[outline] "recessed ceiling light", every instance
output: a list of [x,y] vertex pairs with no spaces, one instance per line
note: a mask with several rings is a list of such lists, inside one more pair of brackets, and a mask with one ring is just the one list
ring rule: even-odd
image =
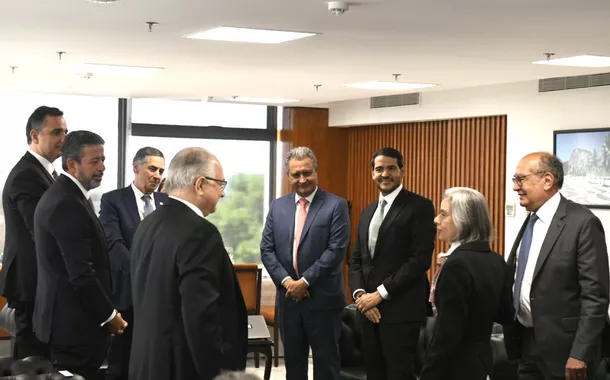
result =
[[94,63],[86,63],[84,64],[75,66],[74,69],[80,72],[88,72],[96,74],[125,75],[148,74],[164,70],[164,68],[158,67],[127,66],[123,65],[114,65]]
[[187,36],[186,38],[222,41],[256,43],[262,43],[275,44],[313,36],[317,33],[311,33],[273,30],[230,27],[223,26]]
[[563,66],[578,67],[591,67],[593,68],[610,67],[610,57],[605,56],[587,55],[576,56],[563,58],[558,58],[539,61],[533,62],[534,64],[549,65]]
[[385,81],[373,81],[371,82],[366,82],[349,84],[343,85],[346,87],[363,89],[384,90],[391,90],[400,91],[416,89],[436,86],[436,84],[409,83],[405,82],[391,81],[383,82]]
[[298,102],[298,100],[296,99],[274,98],[267,98],[245,97],[241,97],[239,96],[232,99],[235,101],[240,102],[255,103],[272,104],[287,103]]

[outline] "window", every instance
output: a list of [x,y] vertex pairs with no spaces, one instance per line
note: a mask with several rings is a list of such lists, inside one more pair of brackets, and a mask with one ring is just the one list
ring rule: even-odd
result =
[[[8,105],[3,110],[3,147],[0,151],[0,194],[4,187],[6,178],[16,163],[28,149],[25,130],[28,117],[38,106],[45,105],[59,108],[64,112],[64,116],[69,131],[81,130],[85,129],[97,133],[105,139],[106,170],[102,184],[99,188],[92,191],[91,196],[95,205],[99,208],[99,201],[103,193],[116,188],[117,180],[118,135],[117,130],[118,108],[116,98],[42,94],[12,93],[0,93],[0,104]],[[0,205],[0,250],[4,249],[4,213]],[[61,158],[53,163],[57,171],[61,174]]]
[[262,129],[267,128],[267,107],[263,105],[240,104],[191,101],[177,101],[158,99],[132,99],[132,123],[194,126],[221,126],[225,128],[239,128]]
[[260,243],[266,215],[270,201],[269,196],[270,141],[223,140],[137,136],[130,136],[126,158],[127,162],[125,184],[130,183],[133,179],[132,159],[139,148],[150,146],[161,150],[165,157],[165,164],[167,170],[172,159],[181,149],[189,147],[203,147],[217,156],[223,168],[225,178],[228,182],[225,192],[225,196],[219,203],[215,213],[207,217],[221,232],[226,247],[230,247],[236,263],[260,263]]

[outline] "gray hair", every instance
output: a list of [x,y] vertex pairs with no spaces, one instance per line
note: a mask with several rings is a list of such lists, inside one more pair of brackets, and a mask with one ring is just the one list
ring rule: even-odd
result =
[[233,371],[228,371],[220,374],[213,379],[216,380],[262,380],[256,375],[243,372]]
[[557,189],[561,189],[563,185],[564,179],[564,171],[563,164],[559,158],[552,154],[545,152],[540,152],[539,165],[538,170],[541,172],[547,172],[553,175],[555,181],[555,185]]
[[317,159],[315,155],[311,149],[307,147],[296,147],[291,150],[286,154],[284,162],[287,174],[289,174],[289,162],[294,159],[300,161],[308,157],[312,160],[313,169],[316,173],[318,170],[318,166]]
[[449,199],[451,208],[451,214],[457,233],[454,241],[467,242],[480,240],[489,241],[492,239],[492,225],[487,203],[485,197],[478,191],[471,188],[463,187],[455,187],[446,190],[442,199]]
[[212,166],[213,162],[217,161],[216,157],[204,148],[194,147],[186,148],[177,153],[172,160],[168,168],[168,172],[165,191],[169,193],[175,190],[187,188],[194,185],[195,181],[200,177],[213,176],[212,171]]
[[133,159],[133,164],[137,164],[139,165],[143,164],[147,161],[147,157],[151,156],[156,157],[164,158],[162,152],[158,149],[151,147],[143,147],[137,151]]

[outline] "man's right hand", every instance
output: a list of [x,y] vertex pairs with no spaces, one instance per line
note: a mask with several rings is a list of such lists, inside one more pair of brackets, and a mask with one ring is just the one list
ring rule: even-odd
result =
[[374,307],[370,309],[363,313],[369,321],[376,324],[380,322],[381,318],[381,315],[377,307]]
[[117,312],[117,313],[114,318],[110,321],[107,324],[110,335],[121,334],[123,334],[124,330],[127,328],[128,324],[124,319],[123,321],[121,314]]

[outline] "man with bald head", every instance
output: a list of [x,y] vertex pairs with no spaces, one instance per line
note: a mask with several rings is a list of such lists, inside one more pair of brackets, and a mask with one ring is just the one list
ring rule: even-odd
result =
[[221,164],[214,155],[202,148],[188,148],[179,152],[169,164],[166,188],[169,198],[164,205],[141,221],[131,247],[131,268],[134,326],[129,373],[129,380],[211,380],[223,370],[241,370],[245,369],[247,350],[247,311],[233,267],[218,229],[204,218],[214,212],[227,184]]
[[513,292],[513,323],[504,327],[505,342],[509,358],[519,358],[519,379],[591,379],[599,361],[602,331],[605,323],[609,296],[609,278],[608,259],[603,227],[599,219],[587,208],[564,198],[559,192],[563,183],[563,163],[556,157],[548,153],[536,152],[527,155],[520,160],[513,177],[513,190],[518,193],[520,205],[528,211],[528,217],[521,228],[508,258],[512,276],[508,276]]

